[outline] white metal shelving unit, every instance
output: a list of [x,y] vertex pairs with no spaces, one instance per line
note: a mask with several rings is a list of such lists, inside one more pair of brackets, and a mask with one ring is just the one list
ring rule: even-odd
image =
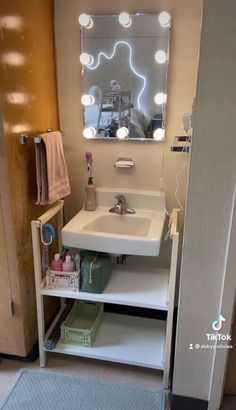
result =
[[[41,255],[40,232],[42,225],[48,222],[53,216],[57,215],[58,231],[62,228],[63,214],[63,201],[59,201],[56,205],[44,214],[38,220],[32,221],[32,231],[34,258],[38,327],[40,362],[40,367],[45,367],[47,349],[43,346],[51,331],[55,327],[59,317],[64,308],[66,298],[101,302],[167,311],[167,321],[104,312],[103,320],[96,336],[95,343],[91,348],[65,344],[59,339],[54,349],[49,352],[53,352],[98,359],[161,370],[164,372],[163,382],[164,388],[169,388],[169,379],[174,305],[176,273],[179,235],[177,229],[177,210],[173,211],[171,228],[172,250],[170,270],[147,267],[140,267],[125,265],[115,265],[112,271],[111,277],[103,294],[94,294],[64,290],[47,289],[41,267]],[[44,296],[52,296],[61,298],[61,309],[47,333],[45,335],[44,308]],[[58,234],[58,245],[61,249],[61,238]]]

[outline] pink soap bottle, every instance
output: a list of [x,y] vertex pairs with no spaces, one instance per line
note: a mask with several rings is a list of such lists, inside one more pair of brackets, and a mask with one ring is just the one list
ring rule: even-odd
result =
[[58,253],[54,255],[54,258],[51,263],[51,269],[55,271],[62,271],[62,268],[63,262],[60,258],[60,254]]
[[85,188],[86,197],[85,200],[85,205],[84,207],[86,211],[94,211],[96,208],[96,188],[94,184],[93,183],[93,178],[91,177],[89,177],[88,184]]
[[74,272],[75,270],[75,264],[71,257],[71,255],[66,255],[66,258],[62,265],[62,270],[65,272]]

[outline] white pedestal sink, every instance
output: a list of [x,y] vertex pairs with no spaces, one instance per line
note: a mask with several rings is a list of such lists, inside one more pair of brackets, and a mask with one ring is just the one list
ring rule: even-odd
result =
[[[62,229],[62,241],[65,246],[73,247],[116,254],[155,256],[159,255],[160,247],[165,219],[165,195],[159,192],[127,189],[121,189],[97,188],[97,209],[94,211],[81,211]],[[125,196],[129,208],[135,209],[135,214],[118,215],[113,213],[109,213],[109,209],[117,203],[115,197],[118,193]]]

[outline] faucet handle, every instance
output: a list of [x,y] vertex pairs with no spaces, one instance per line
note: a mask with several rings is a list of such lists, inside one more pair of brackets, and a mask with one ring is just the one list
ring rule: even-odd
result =
[[116,197],[114,198],[118,200],[118,203],[125,203],[126,201],[125,196],[121,194],[119,194],[115,196]]

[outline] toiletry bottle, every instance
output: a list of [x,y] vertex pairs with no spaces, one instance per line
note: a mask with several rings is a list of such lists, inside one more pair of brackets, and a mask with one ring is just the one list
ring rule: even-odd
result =
[[74,258],[75,264],[75,269],[78,273],[80,270],[80,264],[81,260],[80,255],[79,253],[76,253]]
[[91,177],[89,177],[88,184],[85,188],[86,193],[85,204],[85,210],[90,211],[94,211],[96,208],[96,188],[94,184],[93,183],[93,178]]
[[65,272],[71,272],[75,271],[75,264],[71,257],[71,255],[66,255],[66,258],[62,265],[62,270]]
[[54,258],[51,263],[51,269],[55,271],[62,271],[62,266],[63,262],[60,258],[60,254],[58,253],[56,254],[55,254]]

